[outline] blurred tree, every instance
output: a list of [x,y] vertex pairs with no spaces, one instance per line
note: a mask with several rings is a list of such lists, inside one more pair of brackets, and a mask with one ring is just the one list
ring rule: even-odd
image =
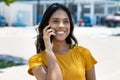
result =
[[16,0],[0,0],[0,2],[5,2],[5,4],[9,6],[9,5],[15,1]]

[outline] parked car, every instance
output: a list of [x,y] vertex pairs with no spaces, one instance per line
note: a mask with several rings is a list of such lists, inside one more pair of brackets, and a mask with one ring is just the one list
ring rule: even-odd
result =
[[120,13],[116,13],[116,14],[106,16],[104,19],[104,21],[108,27],[117,27],[120,23]]

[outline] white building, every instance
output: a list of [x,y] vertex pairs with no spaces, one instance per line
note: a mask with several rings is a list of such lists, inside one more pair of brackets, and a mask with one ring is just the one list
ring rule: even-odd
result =
[[[61,3],[66,5],[70,9],[73,16],[75,22],[76,22],[83,16],[87,16],[91,18],[91,24],[95,25],[97,20],[96,18],[97,16],[102,17],[107,15],[110,14],[117,13],[115,12],[119,11],[119,2],[114,0],[58,0],[60,1],[56,0],[40,0],[40,7],[40,11],[39,15],[42,15],[46,9],[49,5],[55,2],[57,3]],[[1,2],[0,5],[0,15],[4,16],[9,25],[12,25],[20,16],[22,21],[23,19],[23,22],[27,25],[31,26],[37,23],[37,1],[33,0],[35,1],[28,1],[16,2],[12,3],[9,7],[5,5],[5,4]]]

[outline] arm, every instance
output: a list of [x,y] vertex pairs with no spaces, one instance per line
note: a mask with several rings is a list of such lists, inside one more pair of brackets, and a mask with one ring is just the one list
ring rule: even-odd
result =
[[34,67],[32,70],[33,74],[36,78],[38,80],[47,80],[47,68],[44,66],[36,66],[38,67]]
[[49,27],[51,26],[49,25],[44,29],[43,34],[44,34],[43,37],[45,45],[46,58],[47,60],[48,68],[47,66],[48,71],[47,74],[48,72],[47,76],[47,80],[62,80],[62,73],[59,65],[55,56],[53,52],[53,45],[50,38],[52,35],[55,35],[55,31]]
[[47,80],[62,80],[62,73],[58,63],[55,56],[53,52],[50,53],[50,52],[46,50],[47,53],[46,54],[48,65],[48,71]]
[[53,53],[49,53],[49,51],[46,56],[47,57],[48,67],[47,68],[44,66],[38,66],[33,68],[32,70],[33,74],[36,78],[38,80],[62,80],[62,73],[59,66]]
[[94,65],[90,70],[86,71],[86,80],[96,80],[95,72]]
[[37,79],[38,80],[62,80],[62,73],[60,67],[54,54],[52,48],[53,46],[50,40],[50,36],[52,35],[56,35],[55,34],[53,29],[50,29],[50,25],[48,25],[48,27],[47,25],[43,31],[43,37],[45,45],[46,58],[47,64],[47,70],[45,70],[45,66],[39,66],[32,69],[34,75]]

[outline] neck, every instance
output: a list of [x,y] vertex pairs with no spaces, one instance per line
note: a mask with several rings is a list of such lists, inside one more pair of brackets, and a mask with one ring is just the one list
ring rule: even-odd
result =
[[53,52],[59,54],[63,54],[67,53],[70,48],[70,45],[68,44],[64,41],[65,42],[54,42],[53,45]]

